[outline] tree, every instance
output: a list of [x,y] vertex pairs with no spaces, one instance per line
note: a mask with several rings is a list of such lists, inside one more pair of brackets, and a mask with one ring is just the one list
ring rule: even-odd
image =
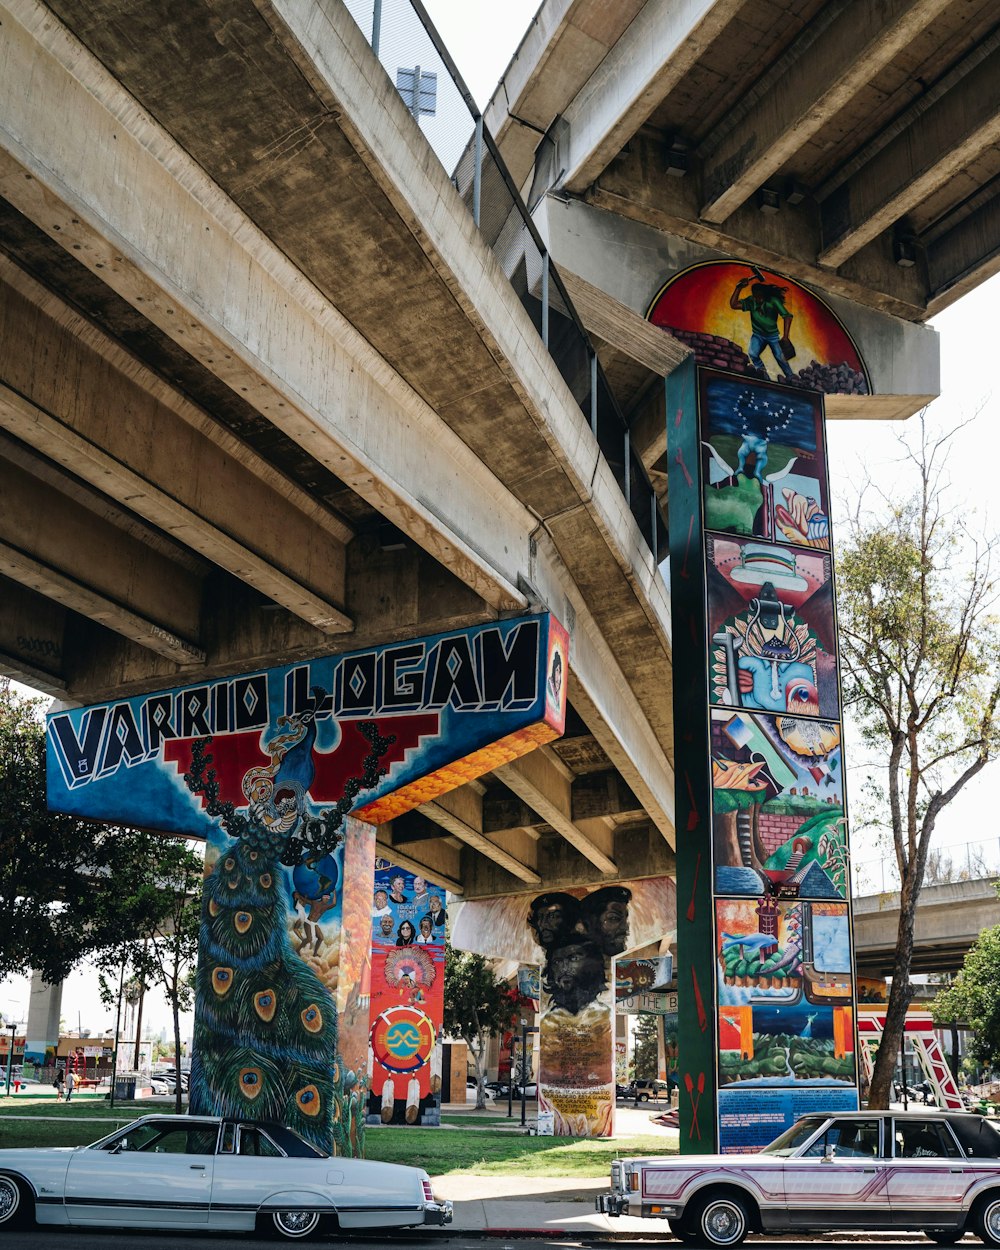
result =
[[507,985],[496,977],[490,964],[483,956],[454,950],[449,947],[446,956],[443,1021],[445,1032],[466,1042],[475,1069],[477,1088],[477,1109],[485,1108],[484,1061],[489,1038],[501,1035],[510,1024],[514,999]]
[[1000,1065],[1000,925],[982,931],[967,953],[959,976],[953,984],[939,992],[931,1007],[936,1024],[956,1026],[962,1022],[973,1031],[969,1043],[969,1055],[979,1063],[992,1067]]
[[932,838],[941,813],[998,752],[997,708],[1000,686],[996,658],[1000,637],[993,611],[996,593],[990,568],[995,542],[971,535],[961,514],[948,511],[944,464],[951,435],[931,436],[921,415],[918,436],[911,444],[901,440],[904,468],[915,484],[908,496],[903,475],[896,475],[891,493],[880,490],[878,513],[865,512],[866,490],[849,522],[849,540],[838,560],[838,596],[844,701],[881,764],[868,785],[879,806],[879,822],[887,829],[900,881],[900,905],[895,959],[885,1025],[869,1092],[870,1107],[886,1108],[912,988],[910,983],[915,913],[930,856]]
[[658,1069],[658,1016],[640,1012],[634,1032],[634,1075],[637,1080],[656,1080]]
[[198,956],[203,858],[182,841],[161,838],[156,873],[156,884],[163,900],[161,913],[136,930],[131,938],[104,952],[96,961],[100,972],[101,998],[109,1005],[115,1001],[123,978],[130,977],[145,988],[157,983],[163,990],[171,1009],[174,1040],[175,1104],[176,1112],[182,1111],[180,1014],[192,1008],[194,996],[194,970]]
[[8,679],[0,677],[0,977],[35,969],[50,983],[58,983],[85,957],[116,942],[160,914],[165,903],[156,884],[153,870],[163,839],[150,833],[91,824],[72,816],[48,812],[46,805],[44,725],[41,718],[42,700],[18,696]]

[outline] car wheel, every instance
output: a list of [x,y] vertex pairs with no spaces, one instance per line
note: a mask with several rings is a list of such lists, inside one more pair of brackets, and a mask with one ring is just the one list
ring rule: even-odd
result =
[[975,1220],[975,1233],[987,1246],[1000,1247],[1000,1194],[994,1193],[986,1197],[976,1213]]
[[320,1222],[320,1214],[314,1211],[294,1210],[274,1212],[272,1218],[274,1228],[279,1235],[286,1238],[297,1239],[307,1238],[315,1232]]
[[26,1220],[30,1203],[26,1198],[23,1188],[13,1177],[2,1175],[0,1179],[0,1228],[6,1229],[12,1227],[21,1226]]
[[741,1244],[749,1231],[749,1220],[746,1207],[740,1198],[731,1194],[720,1193],[706,1196],[698,1203],[688,1226],[692,1232],[712,1246],[723,1247],[734,1247]]

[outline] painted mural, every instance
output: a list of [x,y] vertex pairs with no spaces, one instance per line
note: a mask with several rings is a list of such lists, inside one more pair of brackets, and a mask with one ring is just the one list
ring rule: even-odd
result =
[[[703,372],[701,376],[701,456],[705,479],[703,504],[706,529],[821,550],[829,550],[829,509],[820,397],[729,375]],[[769,557],[750,553],[748,571]]]
[[867,369],[849,333],[824,302],[808,288],[785,276],[739,260],[716,260],[697,264],[669,278],[653,299],[646,317],[694,349],[697,364],[774,380],[828,394],[871,394],[871,384]]
[[452,909],[451,940],[455,948],[541,966],[539,1112],[552,1112],[555,1133],[570,1136],[605,1136],[613,1132],[614,1098],[614,966],[616,957],[627,949],[647,945],[671,934],[664,930],[676,911],[676,888],[671,877],[632,880],[591,890],[575,889],[457,903]]
[[[678,913],[678,1037],[683,1152],[758,1150],[807,1110],[845,1110],[858,1105],[848,868],[849,860],[828,481],[822,392],[867,393],[867,372],[851,341],[828,308],[797,284],[738,262],[715,262],[680,274],[659,293],[652,319],[695,346],[696,360],[667,382],[670,502],[673,612],[694,628],[675,632],[675,719],[686,728],[678,737],[678,855],[678,888],[688,907]],[[806,353],[813,358],[805,370],[792,365]]]
[[713,844],[716,891],[721,894],[843,899],[847,893],[848,867],[839,722],[712,709]]
[[711,702],[772,712],[791,712],[799,716],[836,716],[839,708],[831,562],[829,555],[711,535],[706,539],[709,627],[712,650]]
[[[550,616],[525,618],[49,716],[48,727],[48,798],[52,809],[199,837],[207,841],[191,1092],[191,1110],[244,1118],[281,1118],[321,1148],[338,1153],[361,1154],[368,1101],[368,1045],[389,1044],[392,1026],[410,1023],[417,1001],[399,1001],[383,1037],[370,1038],[371,942],[375,858],[374,825],[559,735],[565,720],[565,689],[553,676],[566,670],[567,636]],[[417,975],[385,961],[383,986],[407,993]],[[412,948],[423,952],[418,916]],[[427,895],[432,937],[437,910]]]
[[372,1122],[428,1125],[440,1123],[441,1062],[445,952],[446,896],[444,888],[380,858],[376,861],[372,907],[371,994],[371,1020],[369,1062],[370,1087],[368,1117]]
[[613,1064],[614,1037],[613,959],[629,946],[629,907],[632,891],[620,885],[610,885],[580,896],[558,891],[545,893],[532,899],[526,922],[544,955],[541,980],[539,1114],[552,1113],[555,1134],[570,1136],[609,1136],[613,1131],[615,1088]]

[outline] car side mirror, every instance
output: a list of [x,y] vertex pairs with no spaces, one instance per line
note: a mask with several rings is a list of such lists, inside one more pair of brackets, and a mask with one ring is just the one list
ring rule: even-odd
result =
[[829,1163],[834,1161],[835,1155],[835,1147],[832,1143],[826,1145],[823,1157],[823,1161]]

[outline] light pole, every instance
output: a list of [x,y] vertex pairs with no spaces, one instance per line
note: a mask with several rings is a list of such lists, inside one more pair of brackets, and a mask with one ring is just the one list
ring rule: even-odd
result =
[[11,1089],[13,1059],[16,1031],[19,1026],[20,1022],[9,1019],[5,1019],[3,1025],[4,1028],[9,1028],[11,1033],[9,1047],[6,1075],[6,1087],[5,1096],[9,1097]]
[[[527,1078],[530,1066],[528,1059],[527,1043],[529,1035],[539,1032],[538,1027],[528,1025],[522,1021],[521,1034],[522,1077],[521,1084],[521,1125],[526,1126],[526,1088]],[[537,1095],[537,1077],[536,1079],[536,1097]]]

